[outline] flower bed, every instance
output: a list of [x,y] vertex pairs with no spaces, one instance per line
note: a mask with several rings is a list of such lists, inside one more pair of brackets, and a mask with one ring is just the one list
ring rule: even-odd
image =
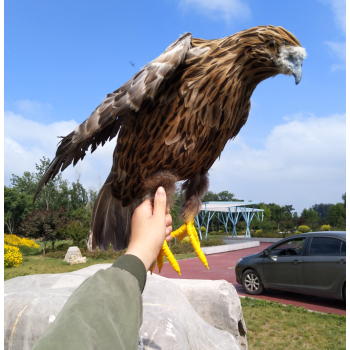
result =
[[4,234],[4,267],[18,267],[23,260],[22,254],[33,252],[38,252],[39,246],[33,240],[26,238],[22,238],[18,236],[14,235]]

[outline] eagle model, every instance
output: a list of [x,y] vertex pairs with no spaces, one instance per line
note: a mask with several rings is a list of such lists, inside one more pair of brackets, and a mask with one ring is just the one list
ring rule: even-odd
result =
[[[224,149],[227,141],[235,137],[246,122],[251,108],[250,98],[257,85],[264,80],[281,73],[294,76],[297,85],[302,77],[302,65],[306,52],[295,36],[283,28],[270,25],[251,28],[221,39],[207,40],[195,38],[189,33],[183,35],[169,46],[162,54],[144,67],[135,76],[114,92],[109,94],[88,118],[60,142],[55,157],[41,180],[35,193],[34,200],[43,186],[60,171],[84,158],[89,146],[92,152],[101,144],[117,136],[116,147],[114,151],[112,169],[94,204],[89,239],[89,249],[98,247],[107,250],[111,243],[115,251],[124,249],[128,244],[130,236],[130,223],[133,212],[148,194],[153,197],[158,187],[163,185],[169,199],[176,189],[175,181],[183,181],[184,199],[182,214],[185,224],[171,235],[182,238],[188,233],[195,250],[204,264],[208,267],[205,257],[199,246],[198,236],[193,225],[193,220],[200,210],[201,200],[209,186],[208,171]],[[158,267],[161,268],[164,251],[175,270],[181,273],[165,242],[158,258]]]

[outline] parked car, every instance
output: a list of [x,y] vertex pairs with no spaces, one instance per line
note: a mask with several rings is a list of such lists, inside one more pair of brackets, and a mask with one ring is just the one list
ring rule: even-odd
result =
[[295,292],[319,296],[323,296],[345,300],[346,296],[346,232],[342,231],[328,231],[326,232],[313,232],[295,235],[279,241],[268,248],[259,253],[247,256],[239,259],[235,268],[237,282],[241,284],[247,293],[255,295],[260,294],[266,289],[272,289]]

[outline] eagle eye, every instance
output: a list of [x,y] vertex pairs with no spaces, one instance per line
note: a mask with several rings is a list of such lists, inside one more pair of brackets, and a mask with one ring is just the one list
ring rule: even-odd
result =
[[271,40],[268,42],[268,46],[270,49],[274,49],[276,46],[276,41],[275,40]]

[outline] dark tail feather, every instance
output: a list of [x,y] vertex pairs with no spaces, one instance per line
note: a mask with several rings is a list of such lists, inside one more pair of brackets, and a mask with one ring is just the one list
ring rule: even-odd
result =
[[97,247],[104,250],[108,250],[111,243],[115,252],[117,251],[125,249],[129,243],[131,230],[131,219],[134,211],[141,202],[142,200],[137,200],[128,206],[124,207],[122,205],[122,201],[116,198],[113,193],[112,186],[112,174],[110,174],[100,192],[95,202],[93,211],[88,243],[88,249],[93,251]]

